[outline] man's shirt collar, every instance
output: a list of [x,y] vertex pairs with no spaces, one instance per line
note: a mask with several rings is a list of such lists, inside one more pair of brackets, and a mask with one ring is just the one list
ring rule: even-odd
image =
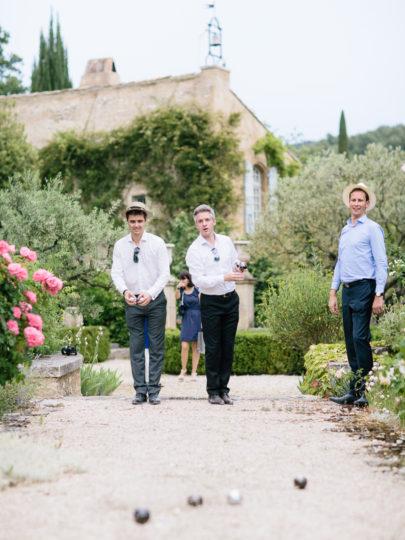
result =
[[[366,213],[364,215],[360,217],[360,218],[356,220],[356,224],[353,226],[356,226],[357,222],[364,223],[368,220]],[[347,221],[347,225],[351,226],[352,218],[350,217]]]
[[[144,242],[148,240],[149,234],[145,230],[142,236],[141,241],[142,242]],[[132,238],[132,236],[130,232],[127,236],[127,241],[130,243],[135,243]]]

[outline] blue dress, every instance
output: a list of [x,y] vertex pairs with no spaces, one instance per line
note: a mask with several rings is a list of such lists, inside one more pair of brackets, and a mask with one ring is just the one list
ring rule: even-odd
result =
[[198,332],[201,331],[201,314],[197,287],[196,286],[191,294],[185,294],[184,289],[180,289],[180,294],[184,293],[183,300],[184,298],[184,306],[185,310],[183,315],[181,328],[180,341],[185,341],[189,342],[193,341],[197,341]]

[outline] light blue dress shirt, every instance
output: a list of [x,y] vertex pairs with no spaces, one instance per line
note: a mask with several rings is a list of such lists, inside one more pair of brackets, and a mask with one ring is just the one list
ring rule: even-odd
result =
[[384,232],[380,225],[364,215],[357,220],[354,226],[352,226],[350,217],[347,224],[342,230],[339,243],[338,259],[335,268],[331,288],[337,290],[339,289],[340,283],[348,283],[363,279],[376,279],[376,294],[383,294],[387,277],[387,270],[388,266],[384,240]]

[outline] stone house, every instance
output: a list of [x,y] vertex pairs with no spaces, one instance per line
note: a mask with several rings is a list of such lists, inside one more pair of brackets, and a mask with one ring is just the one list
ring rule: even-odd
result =
[[[19,95],[6,98],[14,100],[18,117],[25,126],[28,141],[39,149],[47,144],[56,132],[74,130],[78,132],[109,131],[129,123],[133,118],[168,102],[177,105],[193,102],[213,112],[221,111],[227,116],[233,113],[240,113],[240,122],[237,132],[245,162],[245,173],[234,180],[234,186],[240,202],[234,222],[234,237],[240,237],[254,230],[254,224],[267,203],[269,193],[275,190],[277,179],[277,170],[268,166],[264,154],[255,155],[251,147],[266,134],[266,127],[230,88],[230,72],[219,66],[203,67],[199,73],[128,83],[121,83],[112,58],[89,60],[79,88]],[[124,204],[139,199],[147,201],[148,197],[145,186],[138,184],[128,186],[123,194]],[[286,151],[285,158],[287,162],[297,159]]]

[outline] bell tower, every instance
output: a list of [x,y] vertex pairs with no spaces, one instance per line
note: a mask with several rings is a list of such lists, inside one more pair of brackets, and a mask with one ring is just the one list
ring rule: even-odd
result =
[[223,58],[222,47],[222,29],[217,18],[215,14],[215,3],[213,2],[206,5],[210,12],[211,17],[209,22],[207,31],[208,35],[208,53],[205,60],[206,66],[210,66],[215,65],[225,67],[225,62]]

